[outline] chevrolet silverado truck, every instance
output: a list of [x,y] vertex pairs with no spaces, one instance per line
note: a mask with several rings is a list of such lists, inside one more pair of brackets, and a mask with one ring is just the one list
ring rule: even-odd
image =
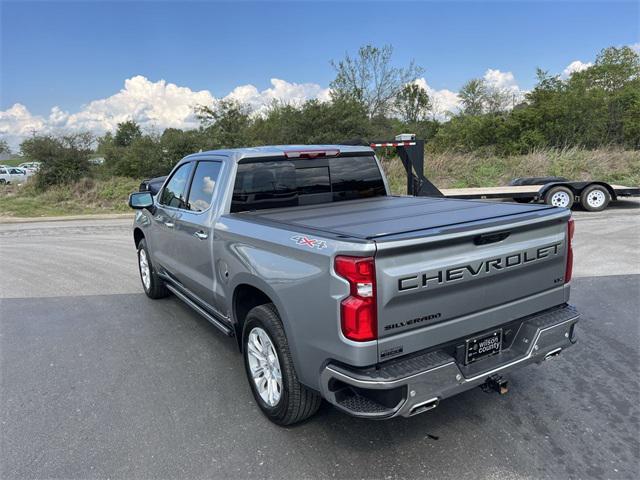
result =
[[374,150],[366,146],[319,145],[313,146],[279,146],[210,151],[191,155],[181,160],[155,190],[131,193],[128,204],[136,210],[133,231],[142,285],[147,296],[156,299],[173,294],[238,343],[250,387],[259,407],[269,419],[282,426],[299,422],[315,414],[323,398],[349,415],[374,419],[412,416],[435,408],[440,401],[478,385],[506,391],[505,372],[554,357],[576,341],[577,310],[568,303],[572,270],[573,221],[569,209],[554,206],[392,195]]

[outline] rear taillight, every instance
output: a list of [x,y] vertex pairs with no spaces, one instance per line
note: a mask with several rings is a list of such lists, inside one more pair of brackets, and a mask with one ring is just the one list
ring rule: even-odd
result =
[[341,327],[345,338],[356,341],[368,341],[377,339],[377,317],[376,296],[375,263],[373,257],[336,256],[334,265],[336,273],[348,281],[350,286],[350,295],[341,302]]
[[568,222],[567,229],[567,260],[565,274],[565,283],[569,283],[572,277],[573,261],[573,254],[572,243],[575,227],[573,218],[570,218]]

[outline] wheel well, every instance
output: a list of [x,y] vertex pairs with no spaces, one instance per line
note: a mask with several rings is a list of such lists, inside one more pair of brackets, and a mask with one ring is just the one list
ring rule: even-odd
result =
[[565,183],[553,183],[546,186],[549,187],[545,189],[544,194],[545,195],[552,189],[556,187],[564,187],[570,190],[574,195],[578,195],[579,192],[576,189],[573,185]]
[[241,284],[235,288],[233,299],[233,313],[236,321],[235,324],[236,336],[239,348],[242,349],[242,332],[244,323],[247,315],[251,309],[257,306],[272,302],[269,296],[256,287],[246,284]]
[[138,247],[139,244],[142,239],[144,239],[144,235],[141,229],[137,228],[135,228],[133,233],[134,237],[135,246]]

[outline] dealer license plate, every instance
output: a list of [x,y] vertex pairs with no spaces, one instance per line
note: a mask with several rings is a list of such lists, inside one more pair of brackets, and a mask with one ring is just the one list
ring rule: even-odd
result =
[[499,329],[480,336],[474,337],[466,340],[466,347],[465,364],[473,363],[483,358],[491,356],[500,352],[502,345],[502,329]]

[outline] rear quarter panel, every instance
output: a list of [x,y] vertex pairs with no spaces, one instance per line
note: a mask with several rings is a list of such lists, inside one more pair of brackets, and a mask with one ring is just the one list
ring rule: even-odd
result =
[[[243,219],[242,214],[232,214],[221,217],[215,229],[215,247],[218,257],[229,271],[229,276],[224,285],[227,302],[226,308],[231,312],[233,293],[238,286],[245,284],[258,288],[270,297],[280,314],[300,380],[309,387],[317,389],[319,373],[325,362],[331,359],[354,365],[369,365],[377,362],[377,342],[352,342],[342,336],[339,315],[340,301],[348,295],[349,287],[346,281],[336,276],[333,270],[333,259],[336,254],[348,254],[362,256],[373,255],[375,250],[373,243],[351,243],[320,237],[316,235],[263,225]],[[300,235],[318,242],[313,246],[299,240]]]

